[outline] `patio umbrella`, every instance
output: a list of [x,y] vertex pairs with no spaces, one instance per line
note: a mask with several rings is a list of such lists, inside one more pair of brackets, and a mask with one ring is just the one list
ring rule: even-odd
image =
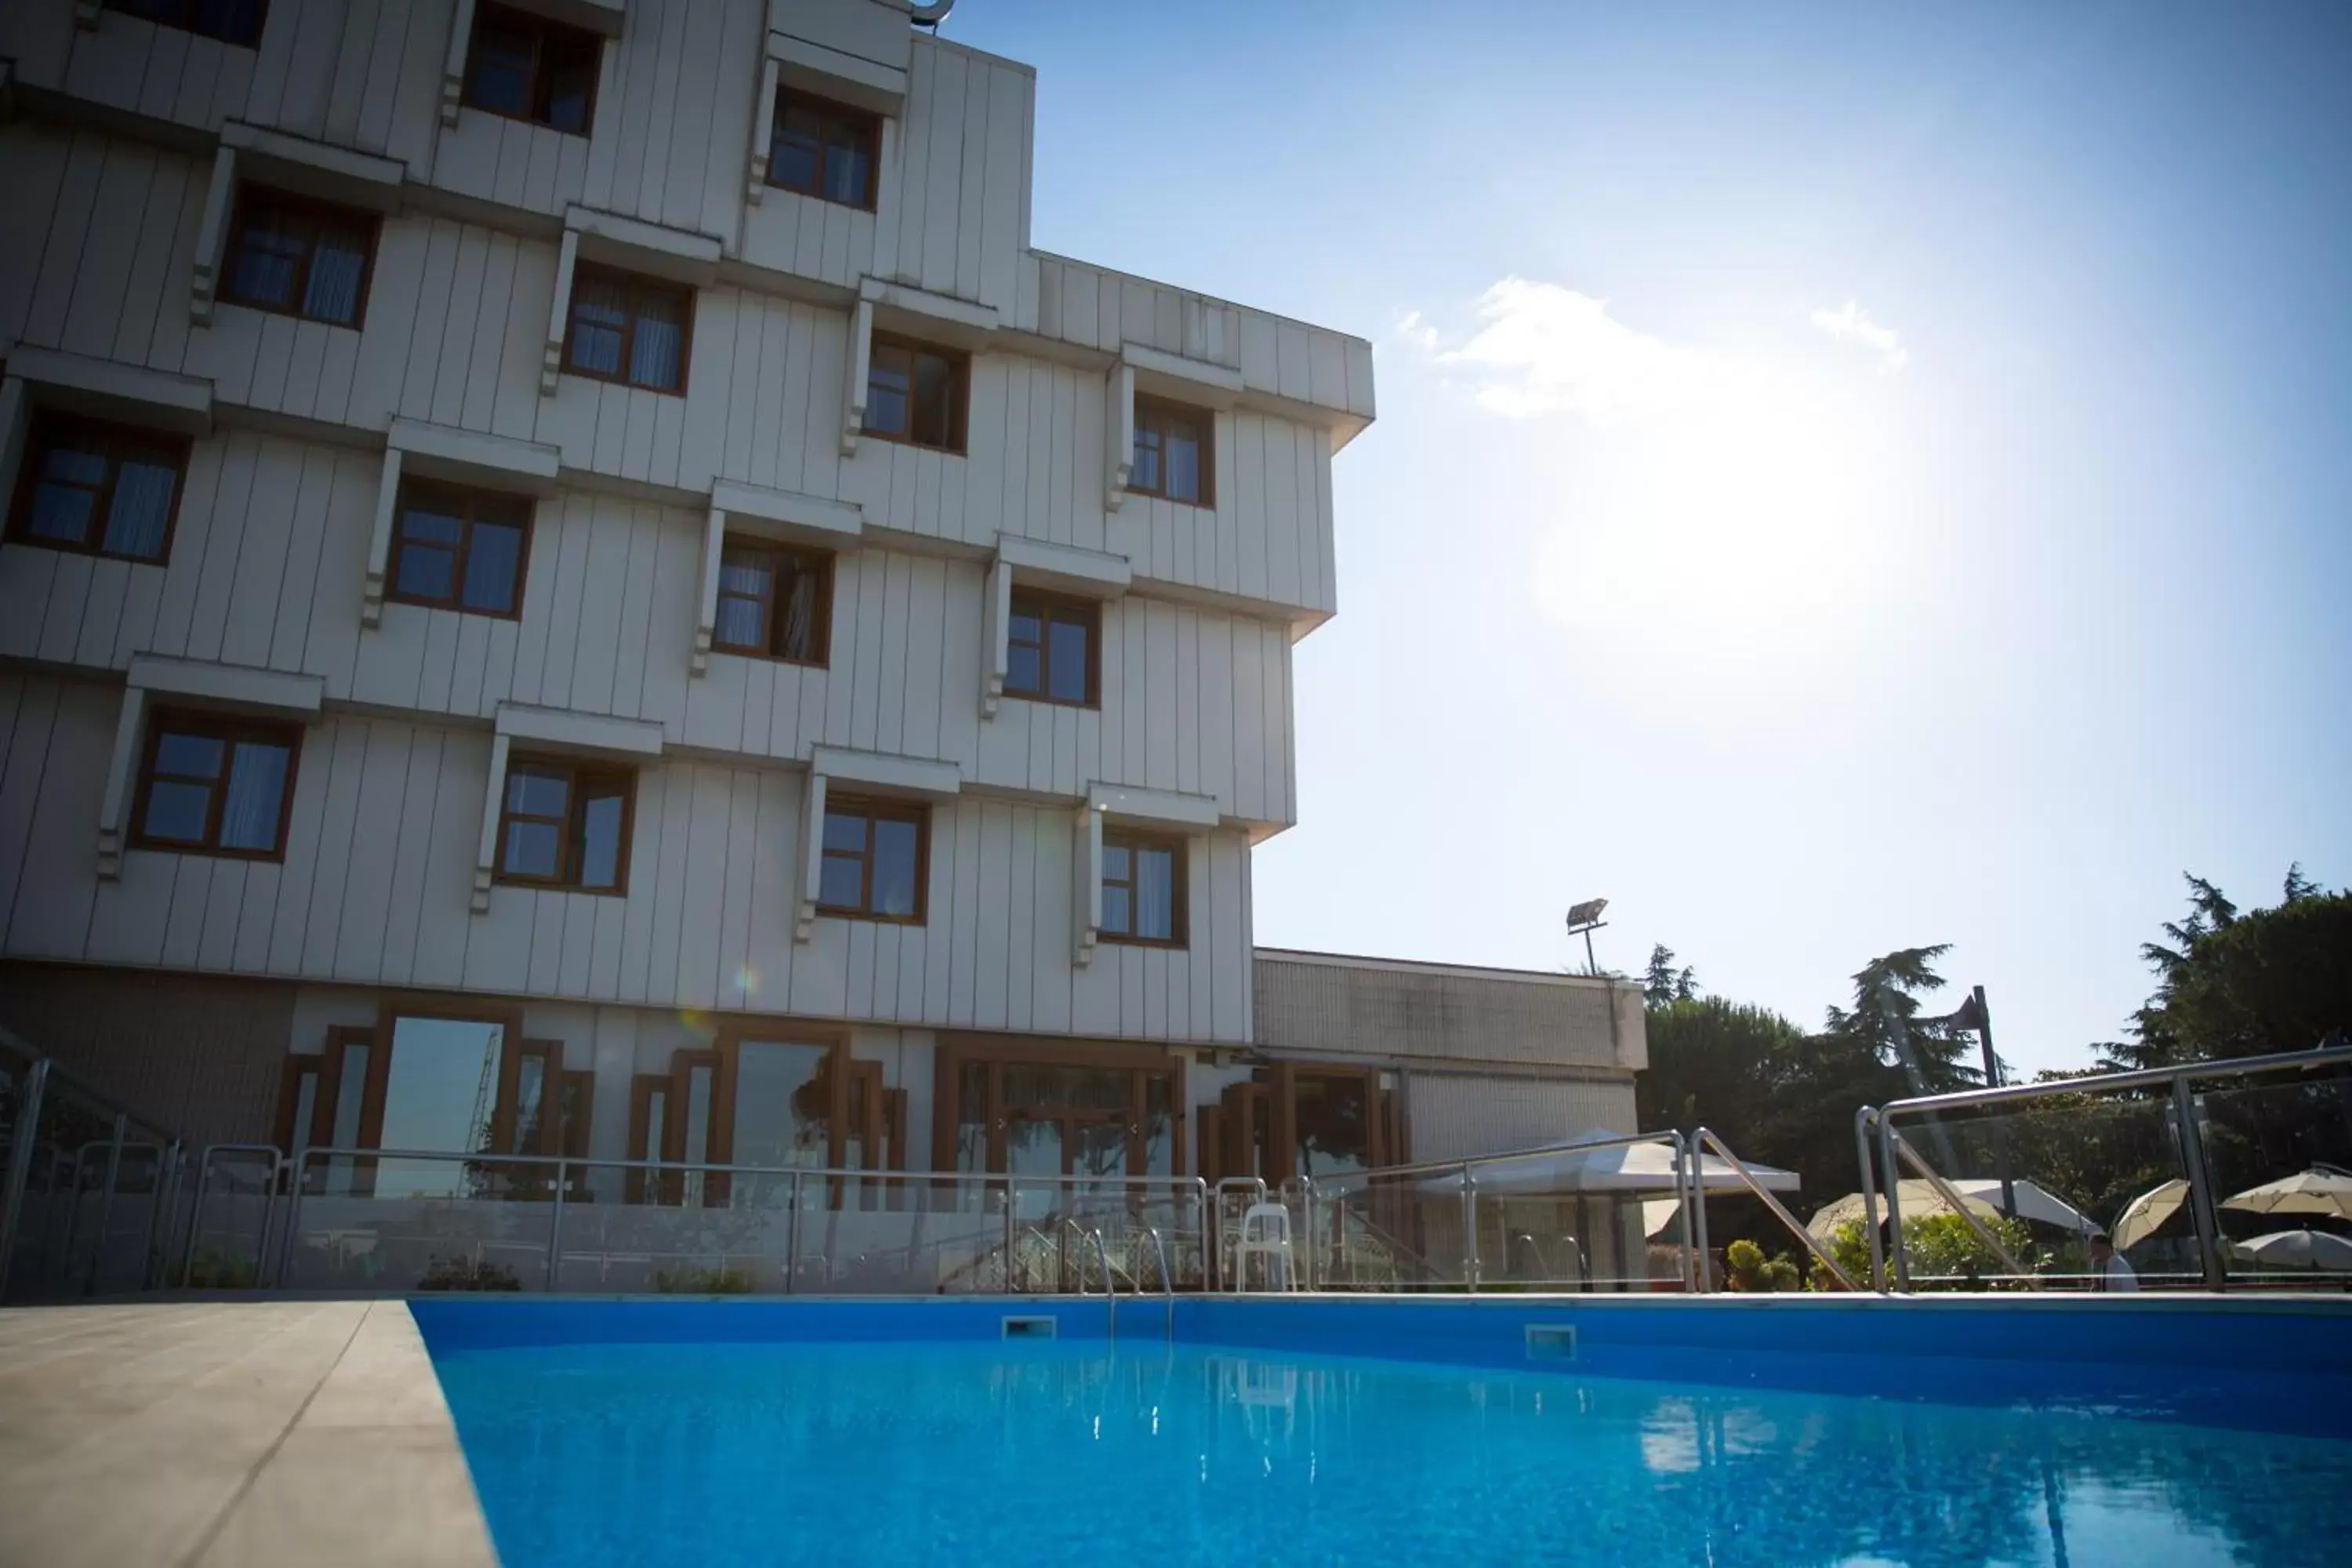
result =
[[2352,1218],[2352,1175],[2331,1167],[2322,1166],[2243,1191],[2224,1201],[2222,1208],[2259,1214],[2311,1214]]
[[[1828,1240],[1844,1223],[1864,1223],[1865,1215],[1863,1195],[1855,1192],[1817,1210],[1807,1224],[1807,1230],[1818,1238]],[[1902,1212],[1906,1219],[1953,1212],[1942,1197],[1926,1180],[1911,1179],[1899,1183],[1898,1196]],[[1989,1202],[1961,1188],[1963,1199],[1979,1218],[1993,1218],[2000,1213],[1996,1202]],[[1882,1191],[1877,1209],[1883,1224],[1885,1212],[1885,1194]]]
[[2187,1181],[2175,1177],[2133,1198],[2117,1217],[2111,1233],[2115,1249],[2121,1252],[2153,1235],[2182,1210],[2188,1200],[2189,1189]]
[[2303,1268],[2352,1272],[2352,1240],[2329,1233],[2314,1231],[2306,1228],[2272,1233],[2233,1245],[2231,1251],[2237,1258],[2274,1268]]
[[[2097,1228],[2086,1215],[2034,1182],[2021,1178],[2011,1182],[2016,1216],[2080,1233]],[[1979,1217],[1991,1217],[2001,1213],[2002,1184],[1997,1178],[1960,1178],[1948,1182]],[[1906,1180],[1897,1187],[1900,1205],[1906,1218],[1951,1212],[1948,1202],[1925,1180]],[[1817,1237],[1832,1236],[1842,1224],[1864,1219],[1861,1194],[1855,1193],[1817,1212],[1806,1228]]]

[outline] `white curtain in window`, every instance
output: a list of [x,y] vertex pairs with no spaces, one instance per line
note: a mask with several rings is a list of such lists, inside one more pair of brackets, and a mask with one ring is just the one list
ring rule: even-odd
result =
[[315,319],[340,323],[355,323],[358,315],[360,289],[364,268],[364,253],[331,238],[322,238],[314,253],[302,312]]
[[241,742],[236,745],[226,795],[223,804],[219,842],[224,848],[257,850],[276,848],[289,752],[278,746]]
[[631,365],[631,379],[639,384],[673,389],[680,384],[680,353],[683,338],[677,324],[641,315],[635,324],[635,342]]
[[1164,851],[1145,850],[1133,855],[1135,890],[1133,917],[1136,934],[1146,939],[1167,940],[1172,936],[1172,858]]
[[138,556],[157,556],[163,547],[176,478],[174,469],[131,459],[120,466],[104,541],[105,549],[113,553]]
[[802,568],[791,574],[789,596],[785,605],[782,651],[788,657],[798,658],[814,658],[818,651],[813,647],[817,583],[814,573]]

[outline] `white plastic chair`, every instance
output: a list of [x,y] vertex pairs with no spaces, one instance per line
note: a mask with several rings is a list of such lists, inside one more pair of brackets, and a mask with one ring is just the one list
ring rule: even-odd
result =
[[1234,1250],[1234,1290],[1247,1289],[1250,1259],[1254,1257],[1265,1258],[1267,1288],[1288,1292],[1296,1288],[1288,1208],[1279,1204],[1264,1202],[1252,1205],[1244,1214]]

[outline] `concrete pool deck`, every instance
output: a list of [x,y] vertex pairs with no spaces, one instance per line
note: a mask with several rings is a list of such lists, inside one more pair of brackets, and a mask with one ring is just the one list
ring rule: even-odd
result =
[[494,1568],[497,1559],[438,1381],[408,1306],[398,1300],[195,1302],[17,1308],[0,1310],[0,1568],[121,1568],[333,1563],[344,1568],[400,1564]]

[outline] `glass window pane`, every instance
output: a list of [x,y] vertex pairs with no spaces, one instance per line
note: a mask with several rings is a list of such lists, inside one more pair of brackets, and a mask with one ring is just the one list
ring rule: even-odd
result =
[[[379,1148],[470,1152],[488,1151],[504,1044],[502,1026],[472,1020],[401,1017],[394,1025]],[[463,1168],[451,1163],[383,1161],[378,1168],[375,1189],[378,1197],[447,1192],[463,1180]]]
[[529,33],[488,25],[478,30],[474,44],[470,91],[472,101],[483,108],[518,116],[529,113],[533,40]]
[[63,444],[48,447],[42,455],[39,468],[40,477],[79,486],[98,487],[103,483],[108,461],[101,452]]
[[827,651],[818,646],[818,597],[824,582],[821,568],[802,563],[788,574],[782,596],[782,623],[775,651],[788,658],[808,661],[824,660]]
[[507,804],[510,811],[538,816],[561,817],[566,813],[569,798],[569,781],[565,776],[534,770],[517,768],[509,771]]
[[601,46],[585,40],[549,43],[542,68],[544,80],[542,121],[554,130],[584,135],[589,128],[589,114],[601,64]]
[[1130,879],[1129,859],[1130,852],[1127,846],[1106,842],[1103,848],[1103,876],[1106,881],[1129,882]]
[[152,784],[141,830],[149,837],[193,843],[202,842],[209,812],[211,787],[206,785],[159,780]]
[[26,521],[26,530],[34,538],[79,544],[88,541],[95,500],[94,492],[81,488],[45,482],[36,486]]
[[118,468],[115,491],[102,546],[114,554],[150,558],[161,555],[177,479],[176,469],[159,462],[130,458]]
[[[1015,1175],[1059,1175],[1063,1173],[1063,1131],[1060,1120],[1026,1120],[1015,1118],[1008,1121],[1005,1133],[1007,1171]],[[1054,1194],[1049,1191],[1043,1195],[1050,1208]]]
[[793,111],[788,111],[788,125],[773,139],[770,157],[771,182],[795,190],[813,191],[817,188],[821,151],[812,133],[793,129],[789,123]]
[[468,550],[462,603],[468,608],[501,613],[512,612],[517,600],[523,535],[521,529],[502,524],[476,523]]
[[825,819],[823,846],[824,849],[860,853],[864,850],[866,836],[866,819],[863,815],[828,811]]
[[823,858],[818,901],[824,906],[845,910],[863,909],[863,863],[861,859],[837,855],[827,855]]
[[545,1097],[545,1058],[535,1051],[518,1061],[515,1112],[509,1152],[536,1152]]
[[866,408],[862,427],[870,432],[898,435],[908,435],[911,382],[902,358],[898,364],[886,364],[878,355],[870,368]]
[[1022,643],[1038,644],[1043,642],[1043,625],[1039,616],[1034,610],[1025,610],[1016,607],[1011,616],[1008,628],[1010,640]]
[[1088,629],[1082,624],[1058,617],[1049,624],[1049,695],[1056,700],[1083,704],[1087,700],[1088,682]]
[[1126,1174],[1128,1163],[1128,1136],[1124,1122],[1083,1121],[1076,1124],[1071,1174],[1104,1177]]
[[506,852],[502,866],[507,874],[537,878],[554,878],[561,869],[561,829],[557,823],[517,820],[508,824]]
[[1006,682],[1006,690],[1016,693],[1036,693],[1042,689],[1042,654],[1036,647],[1013,644],[1009,647]]
[[436,544],[454,549],[461,541],[464,526],[461,518],[444,509],[444,503],[432,500],[415,500],[406,505],[402,516],[401,531],[404,542]]
[[224,759],[224,742],[214,737],[187,734],[167,731],[159,737],[156,753],[157,773],[201,777],[216,777]]
[[719,647],[760,650],[762,638],[761,606],[757,600],[722,595],[718,601],[713,637],[714,644]]
[[408,544],[401,550],[395,575],[395,591],[404,595],[444,601],[452,595],[456,558],[454,552],[443,548]]
[[1135,934],[1147,940],[1171,941],[1174,933],[1173,854],[1170,849],[1146,847],[1135,851]]
[[371,1049],[367,1044],[353,1043],[343,1047],[331,1134],[332,1147],[352,1148],[358,1145]]
[[580,886],[590,889],[617,888],[621,860],[625,800],[619,793],[593,796],[583,803]]
[[277,849],[285,784],[291,755],[287,748],[264,742],[240,742],[236,746],[222,812],[218,843],[222,848],[267,851]]
[[860,206],[866,205],[870,175],[870,162],[861,137],[845,142],[837,141],[828,149],[825,160],[825,195],[834,202]]
[[1129,934],[1130,930],[1129,890],[1126,886],[1107,884],[1102,889],[1102,931],[1113,934]]
[[1160,487],[1160,452],[1158,432],[1139,423],[1137,426],[1130,479],[1131,488],[1147,490],[1158,490]]
[[641,315],[636,321],[628,378],[635,384],[666,390],[677,390],[682,384],[682,361],[683,335],[679,322],[669,318],[670,311],[665,303],[658,314]]
[[[751,1165],[823,1167],[831,1163],[830,1047],[806,1043],[745,1040],[738,1051],[733,1132],[733,1163]],[[743,1196],[750,1196],[759,1184],[740,1183]]]
[[295,278],[303,247],[300,237],[276,227],[274,216],[263,216],[248,223],[240,238],[230,289],[232,297],[250,303],[282,308],[291,303]]
[[571,363],[577,367],[600,374],[618,374],[622,361],[623,331],[627,323],[626,300],[620,290],[600,280],[590,279],[575,282],[572,315]]
[[916,911],[919,834],[917,823],[886,818],[874,824],[873,913],[896,917],[911,917]]
[[767,558],[755,555],[730,553],[723,558],[719,580],[720,593],[742,595],[757,598],[768,594],[773,574]]

